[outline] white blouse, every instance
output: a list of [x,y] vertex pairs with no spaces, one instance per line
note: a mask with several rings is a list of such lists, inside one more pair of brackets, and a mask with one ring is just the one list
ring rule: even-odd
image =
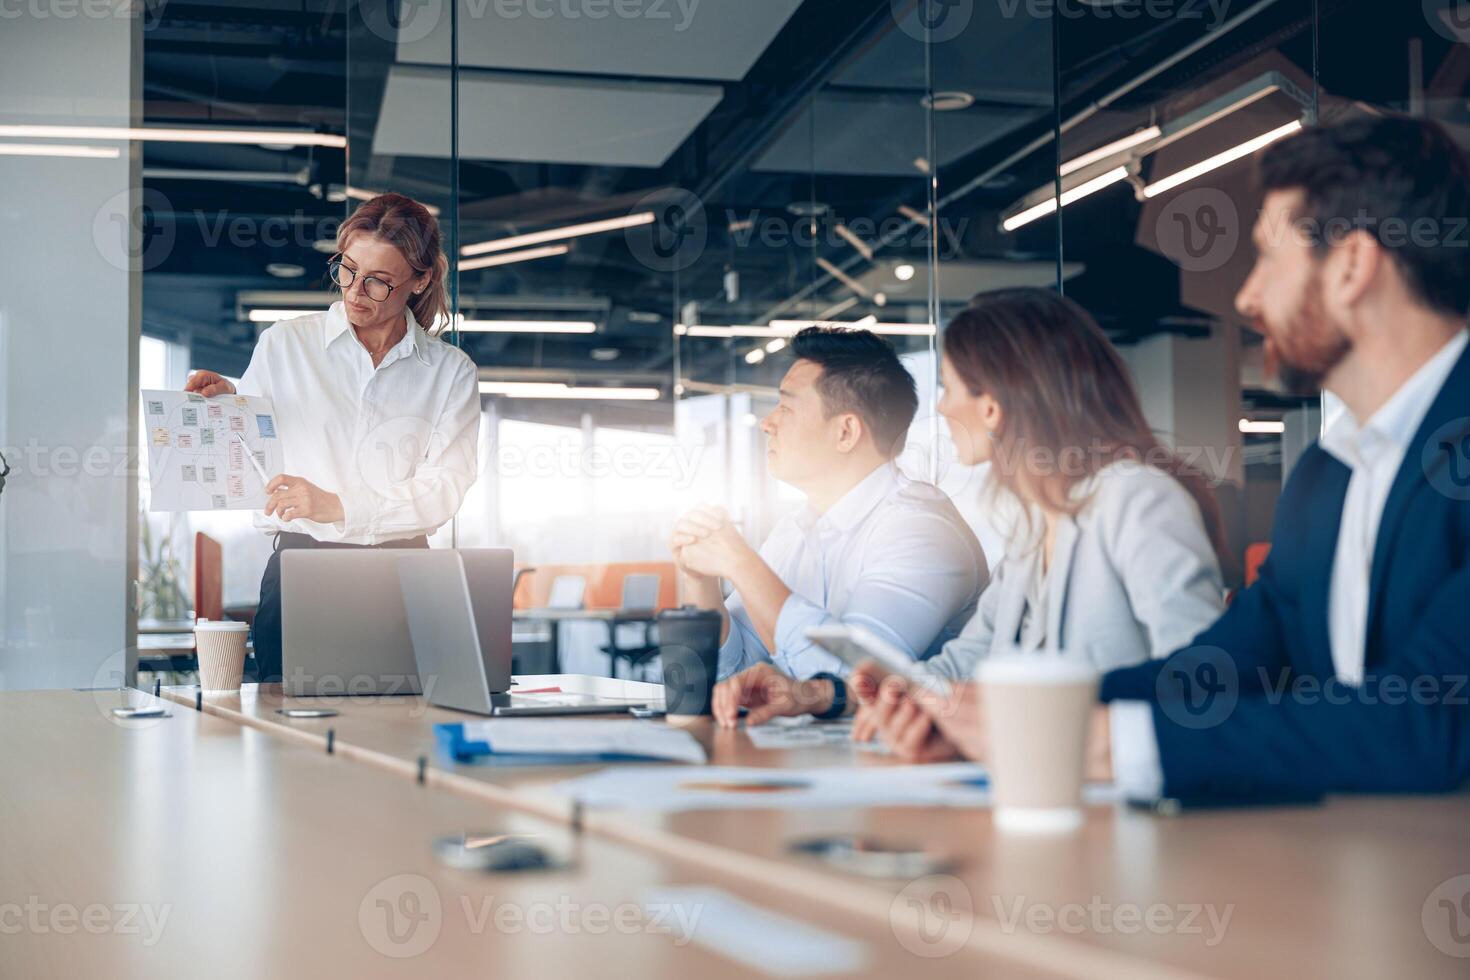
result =
[[263,530],[303,532],[320,541],[372,544],[431,533],[454,517],[476,476],[480,404],[476,364],[461,350],[428,336],[407,309],[407,335],[375,366],[337,302],[329,310],[276,323],[261,333],[238,393],[266,397],[273,402],[286,473],[302,477],[341,499],[345,519],[334,524],[256,514],[255,525]]

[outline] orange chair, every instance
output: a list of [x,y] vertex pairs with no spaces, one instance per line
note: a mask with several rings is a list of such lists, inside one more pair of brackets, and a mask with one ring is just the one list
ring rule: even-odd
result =
[[1253,584],[1259,576],[1259,570],[1266,560],[1269,554],[1271,546],[1269,542],[1258,542],[1248,546],[1245,553],[1245,582],[1247,587]]
[[223,558],[221,544],[203,532],[197,532],[195,539],[193,582],[194,607],[196,619],[221,620],[225,618],[223,599]]

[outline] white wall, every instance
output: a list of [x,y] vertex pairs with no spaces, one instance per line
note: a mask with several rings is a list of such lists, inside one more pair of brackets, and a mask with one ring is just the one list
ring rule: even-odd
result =
[[[0,155],[0,446],[13,467],[0,501],[0,689],[119,684],[133,627],[130,583],[135,573],[136,493],[131,451],[135,424],[139,299],[136,158],[127,144],[111,143],[121,151],[115,160]],[[41,4],[14,9],[0,24],[0,121],[13,124],[131,125],[139,84],[140,22],[109,7]]]

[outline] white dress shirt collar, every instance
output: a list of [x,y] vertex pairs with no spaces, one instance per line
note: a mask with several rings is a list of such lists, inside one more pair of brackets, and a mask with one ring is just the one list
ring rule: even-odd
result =
[[1462,329],[1421,367],[1361,426],[1345,405],[1321,436],[1320,444],[1324,450],[1349,467],[1359,466],[1384,448],[1405,452],[1452,369],[1466,348],[1470,335]]
[[[428,336],[418,323],[411,309],[406,306],[404,312],[407,323],[406,336],[388,352],[380,367],[411,352],[425,365],[429,365]],[[324,348],[330,348],[332,344],[345,335],[350,336],[359,346],[363,346],[352,330],[342,301],[332,303],[325,316],[323,338]]]
[[900,478],[896,467],[890,462],[885,462],[872,471],[823,513],[819,514],[807,503],[794,515],[798,525],[805,533],[815,530],[819,533],[847,533],[861,523],[891,492],[899,482]]

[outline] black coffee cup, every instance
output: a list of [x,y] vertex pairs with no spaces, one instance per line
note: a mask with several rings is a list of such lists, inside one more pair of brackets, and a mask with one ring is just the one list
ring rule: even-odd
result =
[[666,714],[680,716],[708,716],[712,714],[712,693],[717,675],[722,619],[718,611],[686,606],[661,612],[656,620],[665,694]]

